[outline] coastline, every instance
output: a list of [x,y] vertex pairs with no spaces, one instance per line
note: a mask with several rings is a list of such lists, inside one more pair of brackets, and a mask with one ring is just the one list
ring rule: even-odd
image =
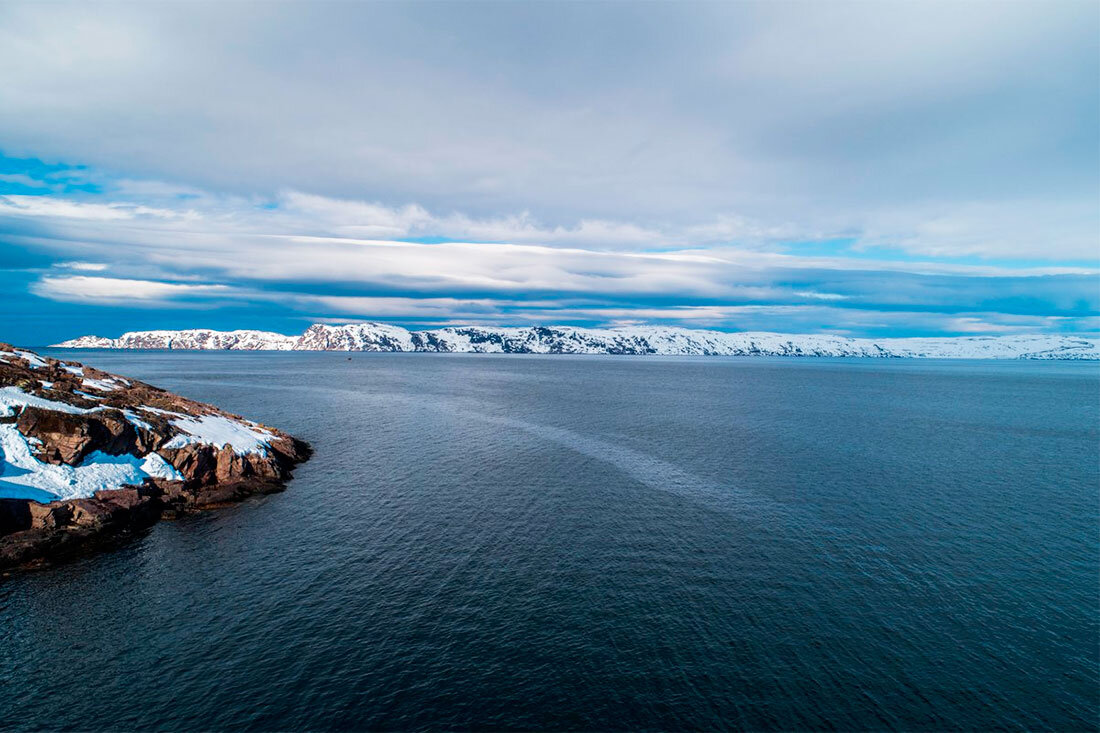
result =
[[239,502],[249,496],[283,491],[295,466],[311,456],[309,444],[274,429],[138,381],[68,361],[60,361],[0,343],[0,573],[45,566],[94,550],[110,548],[161,520]]
[[764,332],[728,332],[656,326],[637,326],[599,329],[559,326],[499,327],[459,326],[417,331],[382,323],[357,323],[340,325],[313,324],[298,336],[255,330],[222,331],[207,329],[166,330],[126,332],[117,338],[85,336],[55,344],[50,348],[132,350],[147,349],[237,351],[323,351],[356,352],[551,354],[711,356],[755,356],[897,358],[1081,360],[1100,360],[1100,337],[1063,334],[1025,334],[1006,336],[859,338],[829,334],[791,334]]

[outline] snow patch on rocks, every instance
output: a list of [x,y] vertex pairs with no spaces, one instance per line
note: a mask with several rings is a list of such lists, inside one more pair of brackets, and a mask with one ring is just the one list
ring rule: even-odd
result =
[[177,435],[164,445],[164,449],[174,449],[197,443],[211,445],[221,448],[229,446],[239,455],[253,453],[266,454],[273,435],[255,424],[242,422],[218,415],[204,415],[199,417],[181,416],[170,421],[172,425],[183,432]]
[[38,460],[31,450],[31,442],[12,425],[0,425],[0,452],[3,458],[0,462],[0,498],[28,499],[44,503],[59,500],[91,497],[98,491],[119,489],[127,485],[140,485],[145,478],[151,477],[172,480],[184,480],[180,473],[155,452],[144,456],[124,455],[111,455],[97,451],[87,456],[79,466],[49,464]]
[[[45,503],[53,501],[93,497],[96,492],[140,484],[148,477],[179,481],[186,478],[156,451],[141,455],[110,455],[98,450],[86,456],[79,466],[49,464],[35,457],[36,438],[24,436],[13,424],[0,424],[0,499],[23,499]],[[167,429],[178,431],[156,450],[178,449],[194,445],[208,445],[220,449],[227,446],[240,456],[251,454],[268,456],[276,433],[244,419],[224,414],[192,415],[142,404],[127,407],[105,404],[83,407],[29,393],[17,385],[0,386],[0,418],[13,418],[29,407],[75,415],[88,415],[116,409],[136,428],[151,432]],[[102,392],[98,395],[75,390],[72,394],[102,402],[133,384],[118,376],[83,379],[83,385]],[[80,369],[54,362],[54,367],[73,373],[83,373]],[[40,380],[47,388],[53,386],[52,382]]]
[[154,429],[152,425],[138,416],[132,410],[123,409],[122,411],[124,415],[131,424],[136,427],[151,431]]
[[0,417],[9,417],[15,414],[24,407],[29,406],[73,414],[86,414],[91,410],[25,393],[21,388],[14,386],[0,387]]
[[29,362],[31,368],[44,368],[48,366],[47,362],[36,354],[23,350],[15,349],[10,352],[0,352],[0,359],[8,361],[13,361],[17,358],[21,358]]
[[119,389],[120,385],[112,379],[97,379],[86,377],[82,378],[82,386],[86,389],[92,389],[98,391],[113,391]]

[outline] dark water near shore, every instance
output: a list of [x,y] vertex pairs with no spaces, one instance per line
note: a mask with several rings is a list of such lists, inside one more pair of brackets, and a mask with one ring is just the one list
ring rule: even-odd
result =
[[70,357],[158,384],[295,433],[317,449],[285,493],[157,527],[120,551],[0,583],[0,728],[333,729],[1055,728],[1096,728],[1100,696],[1100,365],[1041,363],[493,356],[84,352]]

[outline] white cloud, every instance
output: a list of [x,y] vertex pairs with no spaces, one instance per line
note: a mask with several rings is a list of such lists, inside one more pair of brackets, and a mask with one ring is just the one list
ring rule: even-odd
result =
[[80,201],[58,197],[34,195],[0,195],[0,215],[52,218],[80,219],[99,221],[124,220],[146,217],[167,218],[187,217],[190,212],[181,212],[123,202],[100,203]]
[[[690,4],[519,4],[504,11],[494,4],[283,4],[279,13],[259,13],[238,4],[121,4],[7,3],[0,11],[0,109],[5,152],[80,162],[191,188],[273,199],[282,191],[310,191],[327,198],[290,204],[340,222],[341,234],[374,239],[444,229],[475,240],[649,247],[658,239],[750,242],[845,233],[921,253],[1055,259],[1095,258],[1097,208],[1098,15],[1091,3],[1054,1],[1009,3]],[[118,212],[83,209],[70,215],[118,217]],[[297,53],[285,54],[286,37],[298,38]]]
[[[701,329],[771,331],[791,333],[812,333],[825,332],[849,335],[889,335],[901,329],[922,333],[981,334],[1045,333],[1069,330],[1091,333],[1100,332],[1100,317],[1068,318],[977,312],[948,314],[931,311],[892,312],[813,305],[754,305],[657,307],[573,306],[553,303],[547,307],[525,307],[523,303],[494,301],[490,303],[457,299],[428,299],[431,304],[403,303],[404,299],[372,298],[336,299],[324,302],[334,312],[342,312],[359,317],[309,317],[310,321],[337,323],[396,320],[421,328],[478,325],[486,326],[579,323],[612,326],[659,324]],[[835,324],[824,328],[823,323]]]
[[83,271],[103,271],[109,267],[103,263],[99,263],[74,261],[56,263],[55,267],[59,268]]
[[845,300],[851,297],[849,296],[840,294],[810,291],[795,291],[793,295],[804,298],[816,300],[833,301]]
[[39,296],[61,301],[84,303],[126,303],[139,305],[160,304],[173,299],[200,296],[214,296],[227,294],[232,290],[224,285],[183,284],[154,281],[86,276],[48,276],[42,278],[32,286],[32,292]]
[[[166,302],[195,304],[201,296],[277,305],[281,294],[298,309],[372,317],[412,318],[483,317],[496,311],[518,323],[521,301],[542,299],[628,302],[632,310],[654,301],[706,309],[680,312],[683,318],[721,318],[712,304],[821,303],[912,309],[932,306],[959,311],[996,301],[1009,310],[1033,310],[1044,302],[1052,314],[1072,313],[1079,317],[1097,308],[1097,268],[1053,266],[1012,267],[835,256],[809,256],[771,251],[765,246],[741,247],[719,244],[666,245],[677,237],[654,232],[652,247],[469,241],[427,243],[356,237],[347,233],[349,227],[376,226],[408,236],[414,226],[447,233],[449,219],[417,206],[399,208],[298,194],[285,196],[275,209],[244,198],[189,193],[179,200],[170,187],[146,206],[162,215],[114,218],[66,215],[92,205],[82,200],[51,197],[35,217],[0,213],[0,224],[11,244],[57,257],[67,269],[100,272],[108,268],[114,277],[69,281],[46,278],[33,291],[42,296],[84,302]],[[133,210],[110,201],[95,204],[101,211],[126,212]],[[301,290],[329,293],[326,300],[297,297]],[[594,319],[629,315],[589,313]],[[378,300],[393,295],[414,297],[403,300]],[[154,283],[148,286],[123,286],[123,282]],[[1050,277],[1077,278],[1058,284]],[[537,238],[528,221],[526,235]],[[544,318],[532,309],[530,318]]]

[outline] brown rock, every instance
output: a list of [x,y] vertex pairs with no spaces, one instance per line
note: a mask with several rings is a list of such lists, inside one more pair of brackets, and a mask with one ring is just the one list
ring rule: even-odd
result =
[[53,529],[66,526],[72,521],[72,507],[63,502],[56,502],[48,504],[40,504],[36,502],[28,502],[28,510],[31,518],[30,529]]
[[37,456],[42,461],[55,464],[79,465],[85,456],[97,450],[113,455],[132,453],[136,450],[137,436],[133,427],[121,412],[113,410],[90,414],[72,414],[35,407],[26,407],[17,418],[16,427],[26,437],[38,439],[41,443]]
[[216,476],[217,460],[213,446],[198,444],[189,444],[179,448],[163,449],[157,452],[190,481],[202,485],[212,483]]
[[78,527],[98,527],[106,524],[112,513],[112,508],[102,502],[92,499],[74,499],[66,502],[72,510],[71,524]]
[[224,446],[216,453],[215,481],[219,483],[227,483],[241,480],[251,474],[251,465],[246,456],[238,455],[230,446]]
[[95,499],[116,509],[123,510],[132,510],[141,506],[151,499],[148,495],[143,496],[137,488],[125,488],[123,489],[104,491],[99,491],[95,493]]

